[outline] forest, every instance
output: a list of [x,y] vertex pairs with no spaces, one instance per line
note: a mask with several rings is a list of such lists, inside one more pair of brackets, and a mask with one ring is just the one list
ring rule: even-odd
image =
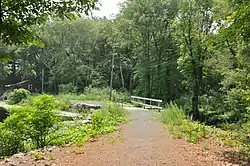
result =
[[[126,0],[121,6],[119,15],[112,19],[82,16],[69,19],[56,16],[51,17],[42,24],[35,25],[31,24],[29,32],[36,32],[32,34],[26,34],[22,36],[27,42],[21,42],[13,38],[9,40],[7,35],[2,35],[1,51],[11,56],[11,61],[17,62],[18,66],[15,72],[24,80],[35,79],[42,82],[42,71],[44,71],[44,91],[51,94],[70,93],[81,94],[88,87],[101,88],[106,88],[110,86],[111,71],[113,70],[113,77],[112,88],[119,91],[138,96],[161,99],[165,103],[174,102],[185,111],[186,115],[190,116],[194,120],[210,125],[226,129],[238,130],[244,128],[245,132],[249,131],[250,101],[250,46],[249,42],[250,36],[250,25],[249,21],[250,9],[250,1],[246,0]],[[10,56],[1,56],[0,78],[3,83],[11,72],[6,61]],[[33,40],[32,44],[28,42]]]

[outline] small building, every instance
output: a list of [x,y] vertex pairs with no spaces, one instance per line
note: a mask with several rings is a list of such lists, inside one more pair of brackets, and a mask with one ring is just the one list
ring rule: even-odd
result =
[[28,90],[33,93],[39,93],[41,92],[41,88],[40,88],[41,86],[39,82],[34,80],[23,80],[25,81],[18,82],[14,84],[9,84],[4,86],[6,87],[4,88],[12,90],[22,88]]

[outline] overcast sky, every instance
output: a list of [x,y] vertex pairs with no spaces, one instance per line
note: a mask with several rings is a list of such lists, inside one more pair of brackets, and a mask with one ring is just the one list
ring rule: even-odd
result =
[[119,8],[118,3],[121,3],[125,1],[123,0],[99,0],[99,2],[103,5],[99,7],[100,9],[100,11],[93,11],[93,16],[103,17],[106,16],[108,18],[110,18],[110,15],[114,14],[118,14],[119,12]]

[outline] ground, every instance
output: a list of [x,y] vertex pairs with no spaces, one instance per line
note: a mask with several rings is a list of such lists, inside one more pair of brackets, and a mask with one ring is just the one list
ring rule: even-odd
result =
[[206,147],[202,144],[194,144],[188,143],[184,140],[171,138],[165,126],[160,122],[155,119],[154,112],[138,109],[128,108],[130,120],[132,121],[119,127],[119,129],[115,132],[92,140],[81,147],[72,146],[68,147],[50,149],[46,151],[45,159],[39,160],[35,160],[33,155],[16,155],[5,161],[0,162],[1,166],[9,165],[16,166],[14,165],[27,166],[50,166],[48,165],[57,166],[134,166],[213,166],[232,166],[233,164],[228,163],[221,154],[224,149],[220,147],[212,146]]

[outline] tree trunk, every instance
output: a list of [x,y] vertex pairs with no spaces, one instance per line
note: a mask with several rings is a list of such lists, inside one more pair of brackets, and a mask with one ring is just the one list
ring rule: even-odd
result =
[[124,91],[125,86],[123,72],[122,67],[122,63],[120,58],[120,71],[122,84],[122,88]]
[[[3,16],[2,11],[2,1],[0,0],[0,26],[2,24],[3,20],[2,19],[2,14]],[[1,26],[0,27],[0,33],[1,31]]]
[[146,77],[147,81],[147,85],[146,89],[147,89],[146,97],[151,97],[151,87],[152,89],[151,82],[151,72],[150,65],[151,67],[150,52],[150,33],[148,29],[148,24],[147,27],[147,63],[148,65],[146,66],[147,68],[146,72],[147,70]]
[[197,70],[196,64],[197,65],[195,60],[191,52],[192,61],[191,59],[193,74],[192,72],[193,76],[194,81],[193,79],[192,96],[192,115],[194,120],[199,120],[199,111],[198,107],[199,99],[199,90],[200,90],[199,86],[199,82]]

